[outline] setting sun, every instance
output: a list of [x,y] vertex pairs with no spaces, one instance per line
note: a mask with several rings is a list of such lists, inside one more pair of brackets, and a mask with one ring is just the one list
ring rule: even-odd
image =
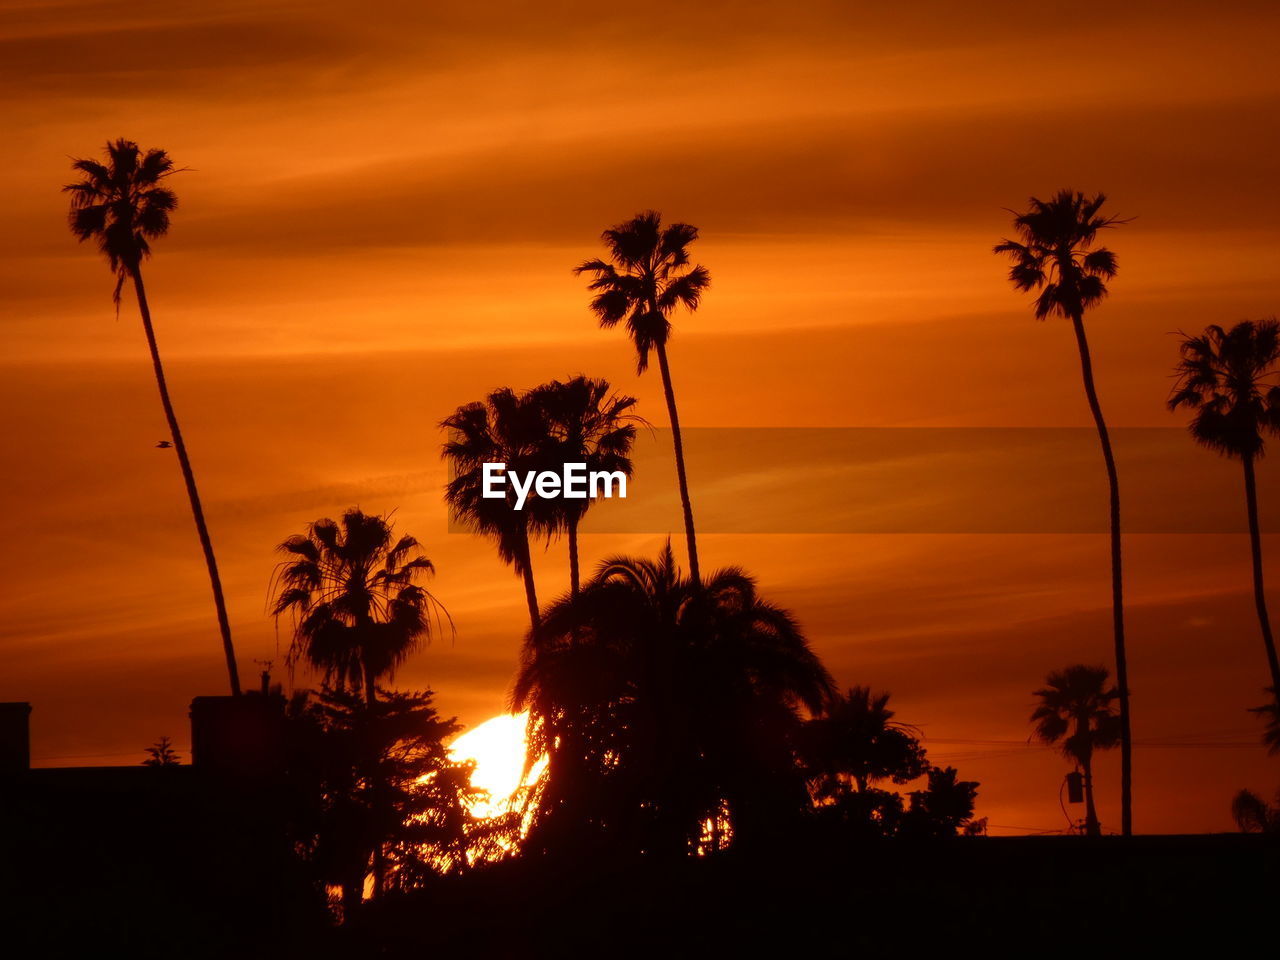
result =
[[1280,890],[1280,165],[1280,2],[852,4],[838,0],[627,4],[290,0],[0,0],[0,107],[8,140],[0,263],[0,939],[6,956],[367,957],[819,956],[858,948],[1000,953],[1053,939],[1079,948],[1270,942]]
[[[450,747],[450,757],[456,761],[473,761],[476,766],[470,782],[488,792],[488,799],[472,805],[472,812],[479,816],[488,817],[502,812],[522,781],[525,762],[528,713],[497,715],[467,731],[456,739]],[[539,763],[531,773],[535,779],[541,767]]]

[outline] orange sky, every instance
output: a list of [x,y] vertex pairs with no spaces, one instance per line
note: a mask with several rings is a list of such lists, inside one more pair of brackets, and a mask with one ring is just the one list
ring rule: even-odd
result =
[[[0,418],[6,453],[0,484],[0,699],[31,699],[37,764],[131,762],[161,733],[186,744],[186,702],[226,686],[208,590],[176,464],[153,444],[165,431],[134,308],[113,317],[107,268],[64,229],[68,157],[96,153],[109,136],[165,147],[188,172],[173,180],[182,204],[146,275],[162,346],[222,565],[243,673],[281,654],[264,606],[275,542],[351,504],[386,511],[426,543],[459,633],[413,660],[398,682],[437,687],[439,706],[472,724],[502,710],[523,622],[520,586],[482,541],[446,532],[437,421],[490,388],[589,372],[637,395],[649,420],[665,423],[656,373],[638,379],[622,335],[596,330],[571,265],[596,253],[599,229],[648,206],[702,228],[695,252],[714,277],[704,308],[679,320],[671,355],[683,421],[695,427],[1088,425],[1071,331],[1035,321],[989,251],[1027,195],[1066,186],[1109,192],[1115,211],[1138,218],[1108,237],[1122,264],[1111,298],[1089,321],[1103,403],[1116,426],[1163,426],[1174,331],[1276,312],[1280,78],[1273,59],[1280,12],[1265,3],[1021,5],[912,4],[911,12],[844,3],[646,5],[642,19],[584,4],[361,3],[205,3],[0,2],[0,109],[10,144],[0,262]],[[1031,692],[1046,671],[1080,659],[1110,662],[1106,543],[1099,535],[706,535],[703,565],[745,564],[770,598],[793,607],[840,682],[890,689],[900,714],[936,740],[930,752],[983,782],[979,810],[1001,828],[1059,829],[1060,759],[1023,745]],[[1252,747],[1172,748],[1190,737],[1250,742],[1266,669],[1248,592],[1245,538],[1142,534],[1126,541],[1135,737],[1135,824],[1142,831],[1228,829],[1231,794],[1277,787],[1277,763]],[[585,561],[621,550],[653,552],[660,534],[585,537]],[[544,597],[565,586],[563,547],[552,546],[537,570]],[[1117,825],[1114,756],[1100,770],[1103,824]],[[1270,463],[1261,472],[1264,515],[1280,510],[1280,486]],[[1268,537],[1273,583],[1280,582],[1280,537]],[[669,469],[634,482],[670,490]],[[1233,465],[1207,463],[1234,490]]]

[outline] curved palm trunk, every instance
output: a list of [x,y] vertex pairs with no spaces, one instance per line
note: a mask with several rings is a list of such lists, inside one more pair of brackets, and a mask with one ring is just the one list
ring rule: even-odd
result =
[[521,561],[519,565],[524,585],[531,626],[531,634],[536,639],[540,629],[540,614],[536,591],[536,587],[532,573],[531,554],[527,526],[522,526],[520,533]]
[[1244,459],[1245,488],[1251,545],[1254,598],[1269,665],[1272,687],[1276,697],[1280,699],[1280,663],[1278,659],[1267,608],[1264,587],[1261,539],[1258,512],[1254,458],[1247,455]]
[[696,588],[701,585],[693,516],[688,488],[681,430],[678,415],[664,342],[659,342],[656,346],[660,372],[672,431],[677,474],[687,540],[691,581]]
[[1083,381],[1089,405],[1097,428],[1109,483],[1110,503],[1110,533],[1114,643],[1119,706],[1121,761],[1121,808],[1122,834],[1129,837],[1132,832],[1132,750],[1124,620],[1120,503],[1118,476],[1108,432],[1095,387],[1089,349],[1081,313],[1071,316],[1080,354]]
[[189,497],[192,512],[210,578],[232,693],[238,696],[241,692],[238,671],[226,607],[218,569],[195,480],[184,442],[169,395],[152,323],[140,269],[134,267],[130,272],[144,327],[163,408]]

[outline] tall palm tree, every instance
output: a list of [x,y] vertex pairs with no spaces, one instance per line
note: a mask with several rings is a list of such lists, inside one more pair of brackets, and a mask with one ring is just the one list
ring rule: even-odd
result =
[[277,617],[290,612],[296,619],[290,661],[301,658],[323,671],[326,685],[363,692],[367,708],[374,708],[378,679],[392,676],[396,668],[449,617],[446,610],[419,582],[435,572],[431,561],[421,554],[421,544],[409,534],[396,538],[389,516],[368,515],[353,507],[344,513],[339,523],[326,517],[310,524],[306,534],[290,536],[277,549],[287,557],[277,568],[271,612]]
[[143,153],[136,143],[122,138],[105,144],[105,163],[89,159],[74,160],[72,168],[83,175],[80,181],[62,187],[70,196],[69,226],[80,242],[94,238],[117,280],[112,299],[118,310],[125,281],[131,281],[136,296],[167,424],[184,480],[210,580],[232,693],[239,696],[241,689],[228,615],[214,552],[186,445],[171,401],[157,343],[141,271],[141,262],[151,255],[150,242],[167,234],[177,195],[164,184],[167,178],[178,171],[164,149],[151,149]]
[[1242,462],[1251,547],[1254,598],[1271,676],[1271,688],[1280,691],[1280,666],[1266,604],[1254,463],[1265,454],[1265,434],[1280,435],[1280,322],[1273,318],[1259,321],[1241,321],[1229,330],[1210,324],[1200,336],[1183,336],[1180,348],[1181,358],[1175,370],[1177,381],[1168,403],[1172,411],[1184,406],[1196,411],[1188,428],[1196,441],[1209,449]]
[[483,466],[487,463],[505,463],[508,470],[540,469],[547,442],[546,422],[537,406],[526,396],[505,387],[491,392],[484,401],[464,404],[440,424],[451,433],[443,448],[443,457],[449,462],[452,476],[446,487],[445,499],[454,517],[495,542],[499,555],[523,580],[531,627],[536,633],[541,618],[533,572],[530,546],[531,534],[552,532],[557,521],[551,501],[539,499],[532,491],[522,510],[515,510],[511,484],[506,484],[507,500],[483,497]]
[[593,276],[588,288],[596,293],[590,304],[602,327],[611,328],[623,320],[637,352],[637,369],[640,374],[647,369],[651,350],[657,355],[672,432],[678,481],[688,548],[690,577],[696,586],[700,581],[693,514],[688,488],[681,430],[666,348],[671,332],[670,316],[679,305],[695,311],[710,283],[710,274],[702,265],[690,265],[689,245],[699,236],[696,226],[677,222],[663,227],[659,213],[649,210],[603,232],[602,238],[611,260],[590,259],[575,268],[575,274],[587,273]]
[[1118,477],[1109,434],[1097,394],[1084,323],[1085,311],[1097,305],[1107,294],[1106,282],[1115,276],[1118,267],[1114,252],[1094,244],[1099,231],[1127,221],[1098,213],[1106,198],[1101,192],[1090,198],[1081,193],[1063,189],[1047,202],[1031,197],[1029,210],[1013,219],[1018,240],[1007,239],[994,247],[995,253],[1008,255],[1013,261],[1008,278],[1018,291],[1038,291],[1034,308],[1037,319],[1058,316],[1070,319],[1075,333],[1086,396],[1098,433],[1109,485],[1113,629],[1120,721],[1122,834],[1132,834],[1132,747],[1124,619],[1120,501]]
[[791,754],[790,739],[802,709],[814,713],[823,710],[835,691],[830,677],[788,612],[760,598],[753,579],[736,567],[718,571],[698,586],[680,574],[668,543],[655,561],[620,556],[604,561],[576,599],[566,595],[547,609],[540,634],[529,636],[513,695],[515,708],[531,710],[531,754],[551,757],[536,812],[543,825],[554,824],[580,844],[584,828],[646,851],[678,856],[689,852],[705,824],[726,818],[732,835],[746,842],[759,835],[767,821],[807,803],[803,782]]
[[[632,474],[631,450],[640,418],[629,412],[637,402],[634,397],[611,393],[608,380],[576,376],[564,382],[552,381],[531,390],[530,401],[540,413],[545,425],[547,446],[545,454],[549,466],[553,468],[564,463],[584,463],[588,472],[602,471],[622,473],[627,476]],[[554,504],[568,538],[571,595],[576,597],[580,590],[578,528],[593,500],[561,498]]]
[[1086,831],[1091,837],[1101,834],[1095,806],[1092,761],[1095,750],[1114,747],[1119,738],[1119,719],[1112,706],[1119,696],[1115,686],[1108,687],[1109,671],[1101,666],[1074,665],[1048,674],[1045,687],[1033,692],[1041,701],[1031,715],[1035,738],[1046,744],[1059,746],[1064,756],[1078,763],[1083,774],[1086,809]]

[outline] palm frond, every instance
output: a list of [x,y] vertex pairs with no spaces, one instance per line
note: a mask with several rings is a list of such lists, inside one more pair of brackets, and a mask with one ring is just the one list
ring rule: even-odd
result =
[[1017,240],[1005,239],[993,247],[994,254],[1008,256],[1013,262],[1008,275],[1011,283],[1019,292],[1037,291],[1034,306],[1035,315],[1039,320],[1051,316],[1074,317],[1096,305],[1108,294],[1105,282],[1117,274],[1117,257],[1109,249],[1093,246],[1098,231],[1127,221],[1117,217],[1100,216],[1099,211],[1107,199],[1101,192],[1091,197],[1073,190],[1059,190],[1048,202],[1031,196],[1026,212],[1015,213],[1013,224]]
[[605,231],[602,240],[609,253],[609,261],[594,259],[585,261],[575,268],[575,274],[591,274],[593,278],[588,288],[594,295],[589,306],[603,327],[612,327],[624,321],[636,350],[638,373],[647,369],[650,352],[665,345],[671,332],[670,314],[678,307],[696,311],[710,282],[709,272],[700,265],[690,266],[688,247],[698,236],[697,228],[680,222],[663,227],[657,211],[646,211]]
[[122,138],[108,143],[105,148],[106,163],[90,159],[73,159],[72,169],[84,176],[80,181],[62,187],[70,196],[68,226],[80,242],[94,238],[116,279],[112,300],[118,307],[124,282],[151,253],[150,241],[165,235],[170,227],[170,215],[177,207],[177,195],[159,182],[177,171],[165,150],[151,149],[144,156],[136,143]]
[[1206,448],[1232,458],[1261,457],[1265,451],[1264,434],[1277,433],[1280,422],[1280,392],[1273,380],[1280,371],[1280,324],[1271,318],[1258,321],[1242,321],[1228,330],[1217,324],[1209,325],[1200,335],[1181,334],[1178,362],[1174,370],[1175,381],[1167,404],[1172,411],[1185,406],[1195,411],[1188,427],[1194,439]]
[[442,629],[445,619],[453,629],[446,609],[416,581],[435,572],[429,559],[416,553],[421,546],[411,535],[394,538],[390,518],[350,508],[338,522],[326,517],[309,524],[307,534],[288,537],[277,549],[286,556],[273,579],[272,616],[294,615],[294,636],[289,655],[290,664],[302,659],[323,671],[326,683],[371,689],[380,677],[390,677],[407,656]]

